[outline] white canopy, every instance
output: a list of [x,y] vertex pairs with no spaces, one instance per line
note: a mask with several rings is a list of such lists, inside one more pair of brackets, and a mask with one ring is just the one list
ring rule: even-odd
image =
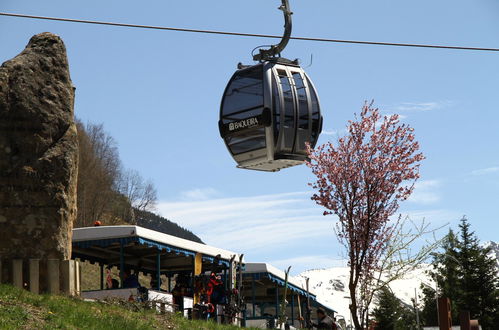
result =
[[202,254],[208,256],[215,257],[219,254],[222,260],[230,260],[234,255],[237,261],[240,255],[240,254],[230,251],[195,242],[148,229],[139,226],[127,225],[122,225],[118,226],[101,226],[78,228],[73,229],[73,244],[81,242],[105,240],[111,239],[122,238],[136,237],[152,241],[164,245],[174,247],[180,249]]

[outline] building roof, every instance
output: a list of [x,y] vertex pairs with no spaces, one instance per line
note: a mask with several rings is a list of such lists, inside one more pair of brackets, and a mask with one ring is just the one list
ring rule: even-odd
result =
[[[284,286],[285,272],[267,263],[246,263],[245,266],[244,274],[268,274],[268,278],[272,281]],[[304,279],[302,277],[288,276],[288,285],[290,289],[303,295],[306,295],[306,287]],[[312,300],[314,300],[314,304],[319,305],[327,310],[331,312],[336,312],[333,308],[328,305],[324,303],[319,299],[318,300],[314,291],[309,288],[309,293]]]
[[234,256],[237,262],[241,254],[188,240],[138,226],[128,225],[122,225],[120,226],[101,226],[78,228],[73,229],[73,246],[80,248],[85,248],[97,245],[97,246],[106,247],[116,243],[123,243],[127,244],[134,242],[170,252],[174,252],[188,256],[193,256],[197,253],[201,253],[205,257],[210,257],[214,258],[218,255],[221,260],[228,261]]

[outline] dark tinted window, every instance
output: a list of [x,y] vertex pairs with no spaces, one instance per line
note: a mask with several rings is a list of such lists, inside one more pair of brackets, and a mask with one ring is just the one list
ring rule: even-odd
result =
[[293,73],[293,77],[295,84],[297,93],[298,101],[298,127],[302,129],[308,129],[309,122],[309,118],[308,103],[305,84],[299,72]]
[[258,65],[258,66],[239,71],[226,90],[222,107],[222,115],[223,117],[246,110],[258,107],[263,107],[264,102],[263,97],[263,78],[262,65]]
[[257,116],[262,114],[263,107],[257,107],[259,108],[243,111],[237,112],[223,117],[223,122],[224,124],[248,118]]
[[265,128],[258,128],[241,132],[237,134],[227,136],[226,141],[227,145],[232,153],[234,155],[243,153],[258,149],[265,148],[266,144],[265,139]]
[[275,144],[277,144],[281,123],[281,105],[280,96],[277,83],[276,82],[275,78],[272,74],[272,102],[274,133],[274,140]]
[[295,127],[294,120],[294,107],[293,96],[291,87],[290,82],[287,76],[286,71],[282,70],[278,70],[278,74],[283,94],[284,102],[284,115],[283,126],[288,127]]
[[317,95],[310,81],[307,76],[307,82],[309,86],[312,106],[312,134],[310,144],[311,142],[312,148],[316,143],[319,135],[320,125],[320,107]]

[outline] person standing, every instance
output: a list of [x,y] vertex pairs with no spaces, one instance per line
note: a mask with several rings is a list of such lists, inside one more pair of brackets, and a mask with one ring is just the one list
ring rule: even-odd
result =
[[316,324],[311,324],[318,329],[336,330],[337,328],[335,323],[332,318],[326,315],[324,310],[318,307],[317,311],[317,315],[318,323]]

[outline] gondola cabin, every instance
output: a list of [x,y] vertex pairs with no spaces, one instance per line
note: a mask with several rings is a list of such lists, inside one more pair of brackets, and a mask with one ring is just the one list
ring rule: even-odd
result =
[[220,133],[229,151],[237,163],[239,168],[267,171],[278,171],[284,168],[302,164],[307,158],[306,141],[314,148],[322,128],[322,119],[318,96],[311,80],[297,62],[277,57],[252,66],[239,66],[226,87],[221,104],[219,127]]

